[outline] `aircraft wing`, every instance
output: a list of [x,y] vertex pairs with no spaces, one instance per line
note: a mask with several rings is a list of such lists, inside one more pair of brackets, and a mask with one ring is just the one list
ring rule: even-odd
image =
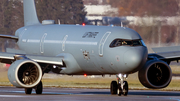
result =
[[163,47],[153,48],[153,50],[155,53],[148,54],[148,58],[155,58],[153,57],[160,59],[160,60],[169,61],[180,60],[180,46],[173,46],[169,47]]
[[17,36],[7,35],[0,34],[0,38],[2,38],[13,39],[17,41],[18,39],[18,37]]
[[8,53],[0,52],[0,62],[2,63],[6,63],[10,64],[15,61],[15,57],[17,56],[21,56],[37,62],[40,63],[44,63],[49,64],[58,65],[62,66],[63,64],[63,57],[58,57],[44,56],[32,55],[20,54]]

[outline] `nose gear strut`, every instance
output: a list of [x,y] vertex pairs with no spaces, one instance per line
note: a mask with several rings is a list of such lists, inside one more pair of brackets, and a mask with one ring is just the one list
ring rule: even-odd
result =
[[122,93],[124,96],[127,96],[128,92],[128,82],[124,80],[126,80],[128,76],[127,74],[117,74],[116,76],[118,80],[118,82],[114,81],[111,82],[111,88],[110,86],[111,94],[118,94],[120,97]]

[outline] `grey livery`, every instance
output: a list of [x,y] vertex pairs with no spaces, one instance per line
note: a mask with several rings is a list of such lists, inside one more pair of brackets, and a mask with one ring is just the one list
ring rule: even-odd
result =
[[174,60],[178,60],[180,56],[174,56],[171,51],[168,54],[159,52],[158,54],[149,54],[148,56],[147,48],[142,39],[140,35],[135,31],[131,29],[123,27],[109,26],[94,26],[86,25],[88,26],[78,25],[64,25],[54,24],[54,21],[50,20],[44,20],[41,24],[37,17],[35,5],[34,0],[24,0],[24,26],[16,31],[15,36],[5,35],[0,35],[0,37],[9,39],[16,40],[18,45],[20,49],[23,53],[18,52],[12,53],[0,53],[0,62],[12,64],[11,65],[8,70],[8,77],[10,82],[15,86],[21,88],[25,88],[25,94],[31,94],[33,88],[35,89],[37,94],[41,94],[43,90],[42,84],[41,80],[44,73],[47,73],[51,71],[58,74],[77,75],[106,75],[104,74],[116,75],[119,81],[112,81],[110,86],[111,94],[126,95],[128,94],[128,83],[126,80],[129,74],[139,72],[139,80],[145,87],[157,89],[166,87],[170,83],[172,76],[171,68],[169,66],[170,62]]

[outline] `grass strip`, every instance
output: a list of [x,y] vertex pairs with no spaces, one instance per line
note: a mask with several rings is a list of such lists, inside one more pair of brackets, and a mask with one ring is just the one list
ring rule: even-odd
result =
[[[52,87],[69,88],[93,88],[104,89],[108,89],[110,88],[110,84],[112,80],[116,80],[116,76],[113,75],[113,76],[106,75],[105,77],[99,76],[86,76],[88,77],[80,76],[69,76],[65,75],[49,74],[45,74],[42,80],[44,88],[45,87]],[[137,90],[141,90],[146,89],[146,90],[149,88],[146,88],[139,82],[138,77],[138,73],[134,73],[136,74],[130,74],[127,80],[129,85],[129,89]],[[163,89],[159,89],[162,90],[180,91],[180,76],[173,76],[172,80],[169,86]],[[7,75],[7,71],[3,70],[0,70],[0,86],[12,86],[12,85],[9,81]],[[180,74],[180,68],[177,66],[173,66],[175,65],[171,66],[172,70],[172,72],[176,74]]]

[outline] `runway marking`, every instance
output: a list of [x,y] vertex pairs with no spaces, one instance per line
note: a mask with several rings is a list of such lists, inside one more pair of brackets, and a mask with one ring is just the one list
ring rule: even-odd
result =
[[169,99],[180,101],[180,99],[172,98]]
[[48,92],[43,92],[43,94],[51,94],[64,95],[98,95],[96,94],[87,94],[75,93],[60,93]]
[[[0,95],[0,97],[12,98],[17,97],[26,97],[28,96],[16,95]],[[30,97],[29,95],[28,97]]]
[[[41,94],[49,94],[62,95],[96,95],[94,94],[88,94],[74,93],[62,93],[48,92],[44,92]],[[25,95],[25,92],[23,91],[12,91],[4,90],[0,90],[0,92],[5,92],[18,93],[24,93]],[[14,95],[10,96],[12,95],[7,96],[9,95],[0,95],[0,97],[10,97],[8,96],[15,97],[21,97],[17,95],[18,96]],[[35,94],[37,92],[32,91],[32,94]]]

